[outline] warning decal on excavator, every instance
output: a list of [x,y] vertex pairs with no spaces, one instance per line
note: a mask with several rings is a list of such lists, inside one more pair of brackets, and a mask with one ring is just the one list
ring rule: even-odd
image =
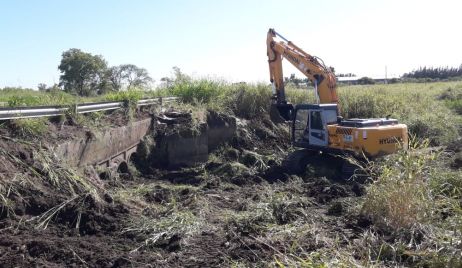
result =
[[341,134],[350,135],[352,134],[352,129],[350,128],[337,128],[336,131],[337,134]]

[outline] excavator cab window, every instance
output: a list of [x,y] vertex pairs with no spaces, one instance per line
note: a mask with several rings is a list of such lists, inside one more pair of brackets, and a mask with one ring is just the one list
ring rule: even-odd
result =
[[305,148],[309,148],[312,146],[327,146],[328,142],[328,138],[327,125],[336,123],[337,117],[337,106],[334,104],[322,104],[318,105],[314,104],[301,104],[295,106],[293,115],[292,136],[292,140],[295,146]]
[[311,123],[310,127],[311,129],[322,130],[324,129],[321,116],[321,111],[311,111]]
[[293,127],[293,141],[296,142],[304,142],[302,141],[308,142],[308,135],[307,130],[308,132],[308,126],[309,110],[301,109],[299,110],[297,110],[297,111],[294,118]]
[[327,137],[326,128],[324,127],[323,120],[322,116],[324,111],[322,110],[317,109],[315,110],[310,110],[310,118],[309,139],[309,143],[310,145],[321,146],[326,146],[327,144]]

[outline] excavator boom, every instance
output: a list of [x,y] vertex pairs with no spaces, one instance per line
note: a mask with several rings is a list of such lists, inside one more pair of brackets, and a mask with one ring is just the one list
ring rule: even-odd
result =
[[[273,95],[274,105],[280,110],[282,110],[281,116],[284,117],[284,112],[290,104],[286,100],[283,76],[282,59],[285,58],[309,79],[314,85],[318,103],[324,104],[331,103],[338,104],[338,98],[336,88],[336,79],[331,69],[325,66],[322,60],[307,53],[290,41],[289,41],[279,34],[273,29],[269,29],[267,36],[267,51],[270,75],[270,80],[273,87]],[[283,40],[278,42],[274,40],[277,37]]]

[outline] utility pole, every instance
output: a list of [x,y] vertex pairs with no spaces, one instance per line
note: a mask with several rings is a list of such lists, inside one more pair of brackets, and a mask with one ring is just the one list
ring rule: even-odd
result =
[[385,84],[387,84],[387,67],[385,64]]

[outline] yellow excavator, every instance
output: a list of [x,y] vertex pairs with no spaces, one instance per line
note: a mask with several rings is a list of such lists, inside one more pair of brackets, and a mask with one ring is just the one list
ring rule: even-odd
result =
[[[385,118],[361,119],[343,119],[340,115],[340,107],[338,101],[336,82],[336,77],[330,68],[326,67],[322,60],[305,52],[293,43],[289,41],[273,29],[269,29],[266,41],[270,75],[273,91],[271,114],[272,118],[278,117],[291,122],[291,135],[294,146],[311,150],[337,154],[351,154],[357,156],[366,156],[370,158],[393,153],[399,149],[407,147],[408,142],[407,125],[399,123],[397,119]],[[301,104],[293,105],[286,100],[284,84],[282,62],[283,58],[287,60],[308,78],[314,85],[317,102],[316,104]],[[277,38],[282,40],[274,40]]]

